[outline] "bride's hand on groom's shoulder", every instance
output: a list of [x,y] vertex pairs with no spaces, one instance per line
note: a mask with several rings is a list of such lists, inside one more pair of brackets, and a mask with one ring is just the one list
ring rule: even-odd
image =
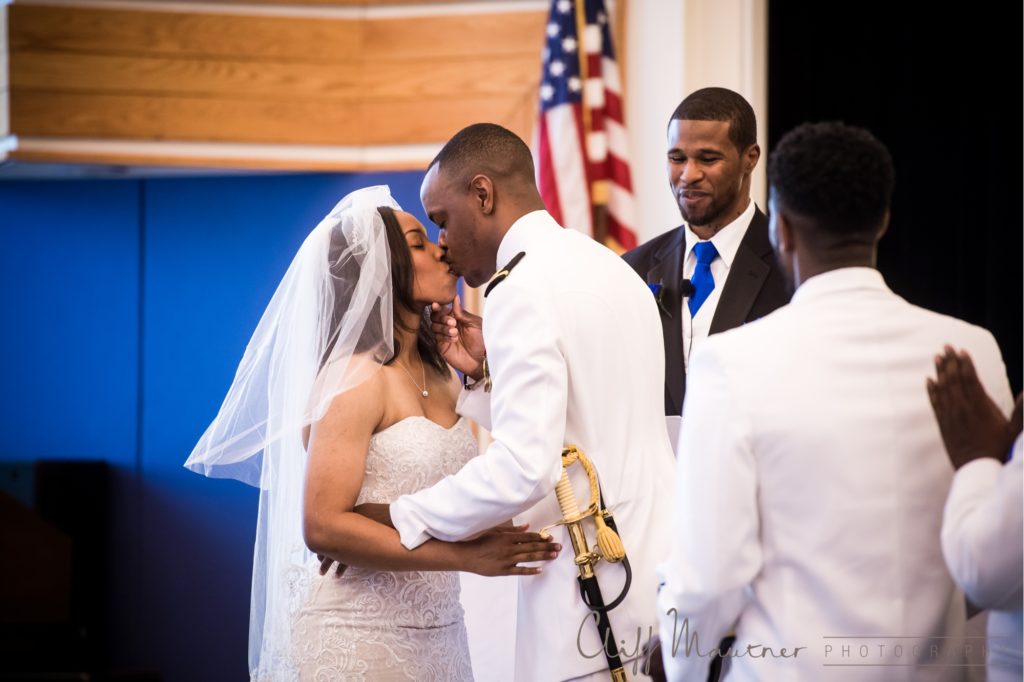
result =
[[460,569],[490,577],[508,575],[535,575],[541,572],[541,567],[519,567],[519,563],[554,560],[561,549],[560,545],[536,533],[527,532],[528,525],[517,526],[507,523],[490,529],[471,539],[456,544],[465,556],[465,565]]
[[483,378],[483,362],[486,354],[482,330],[482,318],[463,309],[460,299],[457,295],[450,306],[443,306],[437,303],[431,304],[431,328],[443,357],[452,367],[476,380]]

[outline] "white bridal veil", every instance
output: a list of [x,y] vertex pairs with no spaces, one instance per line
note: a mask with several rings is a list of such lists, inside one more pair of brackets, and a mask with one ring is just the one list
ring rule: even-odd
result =
[[273,296],[246,349],[219,413],[200,439],[184,466],[205,476],[234,478],[261,488],[254,559],[250,625],[249,666],[252,679],[284,679],[294,677],[290,664],[292,615],[303,603],[311,575],[311,556],[302,539],[302,513],[306,456],[302,430],[323,415],[333,398],[370,377],[392,354],[392,284],[385,226],[376,208],[383,206],[401,210],[385,185],[355,191],[343,198],[306,238]]

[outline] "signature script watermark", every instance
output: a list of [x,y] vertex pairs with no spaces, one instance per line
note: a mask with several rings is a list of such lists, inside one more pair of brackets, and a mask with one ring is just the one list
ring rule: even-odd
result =
[[[772,647],[757,643],[751,643],[743,647],[736,644],[723,650],[716,645],[704,651],[700,645],[699,634],[695,629],[691,631],[688,618],[684,618],[680,624],[677,610],[673,607],[665,613],[672,616],[673,622],[671,642],[671,656],[676,657],[681,647],[685,656],[732,658],[748,657],[753,659],[776,658],[795,658],[808,647],[803,646],[791,647]],[[655,637],[656,627],[652,625],[647,627],[647,639],[643,637],[644,629],[641,625],[636,628],[636,637],[631,651],[626,639],[620,639],[618,643],[610,641],[610,632],[605,632],[602,647],[594,651],[585,651],[583,640],[585,629],[597,626],[598,614],[591,611],[582,621],[577,633],[577,648],[581,656],[590,659],[605,655],[613,656],[617,655],[627,660],[632,659],[633,675],[637,674],[642,658],[644,644]],[[643,669],[644,674],[649,674],[650,660],[646,659]]]
[[[662,636],[662,646],[670,645],[670,656],[675,659],[681,653],[684,657],[770,659],[796,659],[805,651],[804,657],[820,658],[823,667],[877,667],[926,666],[983,667],[988,643],[985,636],[824,636],[821,648],[811,652],[808,646],[783,647],[754,643],[741,644],[737,642],[722,648],[718,642],[707,648],[702,647],[698,631],[691,626],[688,618],[680,619],[676,608],[671,608],[665,614],[672,617],[671,640]],[[636,627],[635,638],[612,641],[609,631],[604,633],[603,641],[596,647],[588,634],[597,630],[598,614],[592,611],[586,615],[578,628],[576,642],[578,652],[583,658],[592,659],[605,655],[612,657],[617,656],[626,663],[632,662],[632,672],[636,675],[642,663],[644,673],[649,675],[651,662],[647,647],[657,641],[658,625],[653,625],[646,628]],[[989,639],[1007,639],[1000,636]]]

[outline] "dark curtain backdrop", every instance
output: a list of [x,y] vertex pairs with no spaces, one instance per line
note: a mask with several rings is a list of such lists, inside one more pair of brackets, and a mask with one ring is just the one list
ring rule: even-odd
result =
[[1024,226],[1022,212],[1022,8],[1021,3],[958,5],[931,3],[824,2],[803,0],[776,0],[769,3],[768,120],[769,150],[789,128],[807,120],[839,120],[866,127],[887,144],[893,154],[897,176],[891,225],[880,246],[879,267],[892,288],[913,303],[987,327],[999,341],[1015,393],[1022,386],[1022,274]]

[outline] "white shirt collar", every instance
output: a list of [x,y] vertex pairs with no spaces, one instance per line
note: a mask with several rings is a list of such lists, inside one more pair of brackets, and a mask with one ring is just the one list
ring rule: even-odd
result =
[[526,213],[514,222],[502,239],[497,251],[495,272],[499,270],[515,257],[517,253],[528,250],[529,245],[541,234],[548,231],[562,229],[546,210],[541,209]]
[[816,275],[803,282],[797,289],[792,298],[791,303],[795,304],[801,302],[814,299],[834,292],[865,289],[889,291],[883,277],[877,269],[869,267],[846,267],[832,270]]
[[[714,245],[727,270],[735,258],[740,244],[754,215],[756,208],[754,201],[749,200],[746,209],[734,220],[718,231],[710,240]],[[686,242],[683,263],[687,262],[695,244],[703,240],[693,232],[688,222],[686,228]]]

